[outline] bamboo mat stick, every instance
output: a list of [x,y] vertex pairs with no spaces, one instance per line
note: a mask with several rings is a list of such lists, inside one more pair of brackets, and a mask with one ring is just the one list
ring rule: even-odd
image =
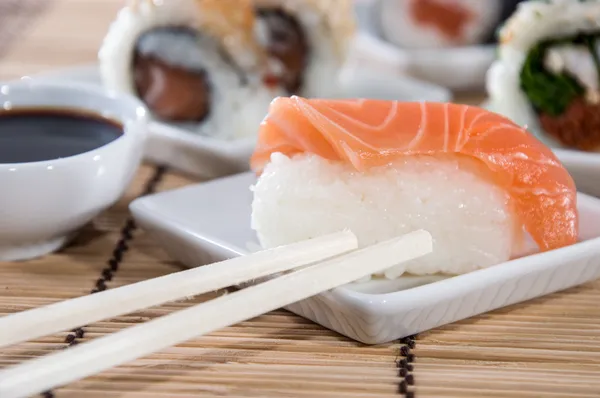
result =
[[291,304],[335,287],[352,282],[370,274],[377,273],[398,264],[427,254],[432,251],[432,237],[428,232],[421,230],[385,242],[332,259],[207,302],[78,346],[70,349],[33,360],[0,373],[0,398],[24,397],[66,384],[199,336]]
[[345,231],[313,239],[220,262],[101,292],[18,313],[0,318],[0,347],[10,345],[78,327],[91,323],[115,317],[169,302],[220,289],[313,263],[356,249],[358,245],[355,235],[349,231]]

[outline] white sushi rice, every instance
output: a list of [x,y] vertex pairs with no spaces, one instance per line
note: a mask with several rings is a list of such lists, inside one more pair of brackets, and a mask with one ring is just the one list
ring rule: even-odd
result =
[[[600,0],[550,0],[548,1],[532,1],[521,3],[514,14],[500,30],[500,43],[497,59],[488,72],[486,86],[490,100],[490,106],[493,110],[506,116],[535,133],[549,144],[556,146],[561,145],[540,133],[542,129],[534,110],[520,86],[520,74],[529,51],[541,41],[572,36],[578,33],[591,33],[600,31]],[[582,68],[588,60],[582,59],[578,62],[569,62],[576,65],[569,70],[582,82],[590,79],[584,70],[578,71],[578,63]],[[573,52],[565,53],[564,47],[552,55],[560,55],[566,65],[569,58],[578,55]],[[549,58],[547,62],[556,62]]]
[[[234,139],[248,137],[256,137],[259,125],[264,116],[273,97],[283,92],[268,90],[248,76],[249,84],[244,84],[234,67],[223,59],[217,42],[200,34],[196,51],[182,52],[170,42],[165,44],[159,39],[149,40],[141,50],[147,53],[159,53],[161,58],[176,66],[180,66],[195,70],[202,69],[207,73],[211,91],[211,109],[207,117],[201,123],[180,125],[200,134],[223,139]],[[110,27],[99,52],[100,73],[103,83],[108,89],[135,94],[132,63],[137,42],[142,34],[154,28],[163,27],[191,27],[194,31],[198,29],[197,5],[195,0],[171,0],[151,2],[141,1],[136,8],[124,7]]]
[[266,249],[349,228],[357,235],[361,247],[419,229],[430,231],[434,239],[434,253],[385,271],[385,277],[393,279],[407,273],[420,275],[437,273],[460,274],[487,267],[506,261],[511,257],[516,239],[516,220],[509,208],[507,194],[495,185],[472,172],[472,164],[468,159],[456,158],[439,159],[427,156],[408,156],[388,166],[360,172],[341,162],[332,162],[313,155],[300,155],[291,159],[276,152],[253,188],[254,196],[252,207],[252,227],[257,233],[261,245]]
[[502,0],[431,0],[443,5],[460,7],[475,15],[466,25],[462,36],[458,43],[433,26],[421,24],[413,19],[411,11],[411,2],[421,0],[381,0],[379,11],[381,23],[381,33],[386,40],[400,47],[414,49],[451,47],[471,45],[480,43],[488,37],[492,31],[495,24],[500,20],[502,13]]
[[[308,98],[335,98],[339,93],[337,80],[339,72],[345,61],[345,54],[340,54],[330,27],[326,18],[321,14],[308,2],[295,0],[254,0],[256,7],[279,7],[297,19],[302,28],[308,42],[310,55],[308,64],[305,70],[302,89],[298,95]],[[268,36],[264,33],[265,28],[258,25],[257,34],[263,45],[267,45]]]

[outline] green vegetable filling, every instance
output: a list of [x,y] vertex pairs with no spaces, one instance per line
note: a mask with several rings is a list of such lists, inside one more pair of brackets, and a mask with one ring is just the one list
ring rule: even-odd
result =
[[573,100],[584,95],[585,90],[575,78],[566,72],[557,75],[546,70],[544,63],[547,50],[555,46],[564,44],[583,45],[587,46],[593,57],[599,77],[600,75],[600,63],[594,45],[600,34],[580,34],[573,37],[554,40],[549,40],[541,42],[531,49],[524,63],[520,77],[522,89],[538,114],[542,113],[552,116],[558,116],[564,113]]

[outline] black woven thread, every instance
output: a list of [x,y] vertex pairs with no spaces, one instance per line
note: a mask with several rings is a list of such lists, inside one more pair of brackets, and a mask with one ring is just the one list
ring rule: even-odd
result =
[[412,352],[416,345],[416,341],[417,335],[412,335],[399,340],[401,347],[399,351],[399,355],[396,363],[398,371],[398,375],[401,380],[398,386],[398,393],[408,398],[415,398],[415,394],[414,391],[409,391],[415,384],[413,372],[414,368],[415,355]]
[[[132,241],[134,236],[133,234],[137,226],[132,218],[128,218],[121,230],[120,238],[117,242],[112,252],[111,257],[107,262],[107,267],[102,270],[100,275],[90,293],[91,295],[107,289],[107,283],[113,279],[120,266],[125,254],[129,248],[128,243]],[[144,191],[140,196],[144,196],[153,193],[168,169],[162,165],[156,168],[151,179],[147,181]],[[84,326],[72,330],[65,338],[65,349],[78,344],[80,339],[84,338],[85,332]],[[48,391],[41,394],[42,398],[55,398],[54,391]]]

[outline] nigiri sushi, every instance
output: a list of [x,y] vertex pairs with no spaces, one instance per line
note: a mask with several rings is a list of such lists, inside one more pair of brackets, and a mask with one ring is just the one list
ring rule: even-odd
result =
[[403,48],[436,48],[474,45],[489,42],[497,25],[509,9],[514,6],[515,0],[380,0],[378,11],[382,35],[387,41]]
[[345,62],[349,46],[355,32],[355,19],[352,0],[252,0],[257,14],[256,28],[257,38],[269,56],[270,68],[266,81],[283,87],[289,95],[296,94],[308,97],[330,97],[337,94],[336,79],[340,69]]
[[267,54],[255,38],[256,18],[251,0],[133,0],[122,9],[110,27],[99,52],[100,73],[104,85],[111,90],[123,91],[136,95],[146,103],[156,119],[183,127],[195,133],[229,139],[257,136],[257,127],[264,116],[273,97],[286,92],[276,86],[267,86],[263,80],[268,62]]
[[505,262],[520,251],[526,239],[532,240],[542,252],[576,243],[578,233],[578,215],[576,209],[576,189],[572,178],[550,149],[521,127],[504,117],[476,107],[447,103],[408,103],[374,100],[331,100],[290,97],[275,99],[260,128],[257,146],[251,160],[251,167],[259,176],[253,190],[251,225],[263,247],[268,248],[348,228],[356,234],[361,245],[367,245],[418,229],[428,230],[434,238],[434,253],[384,272],[386,278],[396,278],[404,274],[460,274]]
[[600,32],[600,0],[549,0],[522,2],[514,14],[500,30],[500,44],[498,58],[487,73],[487,86],[491,107],[534,133],[548,145],[587,151],[600,151],[600,43],[598,39]]

